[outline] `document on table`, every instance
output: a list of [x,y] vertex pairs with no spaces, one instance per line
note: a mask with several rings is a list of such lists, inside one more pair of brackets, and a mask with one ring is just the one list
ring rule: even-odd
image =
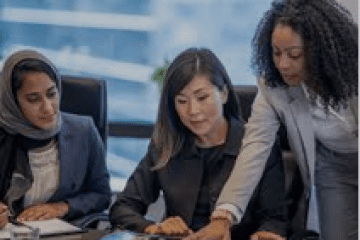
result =
[[[40,235],[53,235],[69,233],[74,232],[79,232],[83,231],[79,228],[64,221],[60,219],[53,219],[51,220],[39,221],[35,221],[23,222],[27,225],[29,225],[35,227],[40,228]],[[12,226],[13,228],[13,224],[9,223],[8,223],[4,229],[0,230],[0,239],[9,238],[10,238],[10,230]]]

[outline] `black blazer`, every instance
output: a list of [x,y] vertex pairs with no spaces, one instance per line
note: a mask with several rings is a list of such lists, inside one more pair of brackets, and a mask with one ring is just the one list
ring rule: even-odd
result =
[[[158,158],[158,153],[151,142],[147,153],[128,180],[123,192],[118,194],[117,199],[110,212],[110,220],[114,226],[119,225],[124,228],[142,233],[144,228],[153,223],[143,217],[149,205],[157,200],[161,189],[163,191],[167,216],[180,216],[190,227],[201,185],[204,167],[197,154],[195,145],[189,146],[177,156],[171,159],[165,167],[156,171],[151,170]],[[240,224],[233,227],[233,239],[247,239],[254,232],[258,230],[267,230],[277,232],[284,236],[286,232],[287,206],[284,200],[285,196],[284,175],[280,147],[277,141],[268,162],[263,177],[256,189],[243,218]],[[215,204],[222,189],[231,172],[239,152],[244,131],[243,122],[231,118],[227,140],[218,159],[210,172],[211,176],[209,189],[211,212],[214,208]]]

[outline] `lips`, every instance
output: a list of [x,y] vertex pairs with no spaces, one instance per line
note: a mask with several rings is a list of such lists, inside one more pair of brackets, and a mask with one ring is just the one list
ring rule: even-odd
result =
[[40,116],[40,120],[43,121],[48,122],[52,122],[54,119],[55,115],[49,115],[51,116],[41,117]]
[[206,121],[204,120],[199,120],[197,121],[191,121],[190,120],[191,124],[196,124],[194,125],[199,124],[200,124]]
[[283,77],[286,78],[293,78],[297,76],[295,75],[291,75],[283,74]]
[[196,129],[201,128],[201,127],[205,122],[205,120],[201,120],[203,121],[190,121],[191,126]]

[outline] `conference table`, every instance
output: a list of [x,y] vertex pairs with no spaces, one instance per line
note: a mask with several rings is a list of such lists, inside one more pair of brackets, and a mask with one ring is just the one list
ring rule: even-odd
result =
[[86,231],[73,233],[59,234],[53,235],[49,235],[41,236],[40,239],[53,240],[96,240],[100,239],[105,236],[111,233],[110,230],[88,230]]
[[182,240],[178,237],[172,237],[158,236],[141,234],[128,231],[122,231],[118,230],[114,231],[106,230],[89,230],[87,231],[81,232],[68,234],[64,234],[52,236],[41,236],[40,240],[41,239],[54,240]]

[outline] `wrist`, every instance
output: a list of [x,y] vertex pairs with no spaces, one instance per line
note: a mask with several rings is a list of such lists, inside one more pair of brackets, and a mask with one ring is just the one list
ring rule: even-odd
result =
[[62,217],[66,216],[69,212],[70,208],[70,206],[68,202],[64,201],[65,202],[59,202],[60,210],[61,208]]
[[147,226],[143,229],[143,232],[147,234],[153,234],[157,233],[159,228],[159,224],[153,223],[155,224],[151,224]]
[[227,210],[223,209],[216,209],[212,214],[210,218],[211,222],[216,221],[220,221],[224,223],[226,222],[229,226],[230,228],[234,222],[234,218],[231,212]]

